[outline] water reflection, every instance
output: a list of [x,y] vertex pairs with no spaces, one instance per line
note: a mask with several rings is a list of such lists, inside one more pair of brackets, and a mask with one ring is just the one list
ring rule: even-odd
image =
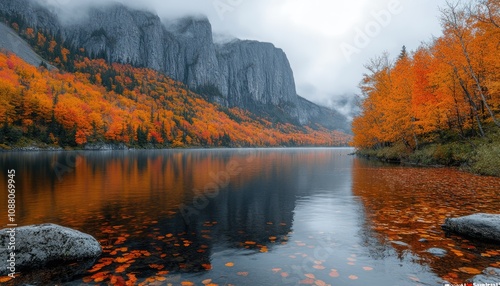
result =
[[361,198],[368,218],[366,229],[369,233],[365,237],[367,245],[371,245],[372,251],[375,255],[382,254],[381,250],[391,248],[396,250],[398,257],[402,259],[406,255],[411,255],[414,260],[423,265],[429,265],[432,270],[445,280],[454,283],[462,283],[473,276],[470,268],[482,271],[488,267],[499,267],[498,259],[500,255],[500,248],[496,245],[467,240],[457,236],[446,236],[441,227],[446,217],[455,217],[480,212],[497,213],[500,206],[498,199],[500,187],[500,178],[481,177],[451,169],[432,169],[389,166],[363,160],[356,160],[353,169],[353,193]]
[[[475,211],[477,204],[490,201],[497,189],[498,179],[476,177],[448,170],[406,169],[378,166],[347,155],[352,149],[245,149],[241,150],[192,150],[20,153],[0,154],[0,165],[16,169],[18,204],[18,221],[20,225],[51,222],[78,229],[96,236],[104,247],[104,254],[87,274],[72,278],[68,284],[141,283],[156,285],[210,282],[221,285],[295,285],[299,284],[382,285],[415,285],[417,280],[428,285],[439,283],[453,268],[478,263],[483,266],[489,260],[470,259],[462,244],[474,246],[477,250],[486,247],[460,240],[457,247],[445,246],[457,243],[457,238],[445,238],[439,227],[443,217]],[[424,251],[431,247],[446,248],[450,257],[438,258]],[[458,250],[469,262],[453,259]],[[0,174],[0,184],[5,184],[6,174]],[[455,280],[464,279],[466,275],[458,273]],[[469,206],[462,203],[472,196]],[[451,185],[455,192],[446,192]],[[490,210],[498,206],[493,203]]]

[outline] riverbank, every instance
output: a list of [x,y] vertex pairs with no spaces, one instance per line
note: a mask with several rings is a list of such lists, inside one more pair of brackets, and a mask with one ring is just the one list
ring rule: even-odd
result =
[[387,162],[425,166],[439,166],[458,167],[462,170],[481,175],[495,176],[500,177],[500,132],[497,131],[486,138],[475,138],[468,140],[431,143],[419,146],[418,150],[411,150],[402,144],[398,144],[388,147],[372,149],[366,149],[358,150],[356,154],[363,157],[372,158]]
[[91,143],[79,146],[71,147],[67,146],[63,148],[63,147],[55,145],[50,145],[45,143],[32,140],[27,140],[13,146],[3,144],[0,144],[0,152],[44,151],[101,151],[124,150],[153,150],[176,149],[218,149],[222,148],[226,149],[237,148],[353,148],[345,145],[336,146],[310,145],[304,145],[300,146],[296,145],[275,145],[277,146],[270,145],[266,146],[250,145],[231,145],[227,146],[205,145],[176,146],[160,144],[147,144],[142,146],[136,145],[129,145],[122,143],[107,143],[103,142],[97,143]]

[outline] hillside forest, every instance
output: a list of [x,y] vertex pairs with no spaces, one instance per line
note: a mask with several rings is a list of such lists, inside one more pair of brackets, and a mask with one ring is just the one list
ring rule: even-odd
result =
[[457,165],[461,165],[476,168],[477,173],[492,174],[500,174],[498,164],[500,157],[500,2],[493,0],[477,0],[464,3],[449,3],[441,10],[442,36],[435,38],[430,43],[422,44],[416,51],[408,52],[404,47],[399,56],[393,61],[387,53],[373,59],[366,65],[367,71],[360,85],[361,93],[359,102],[362,112],[353,121],[354,145],[364,154],[376,156],[390,160],[407,160],[415,163]]
[[239,108],[230,108],[211,103],[204,97],[189,90],[183,85],[156,71],[127,64],[110,63],[98,55],[87,55],[84,49],[67,46],[60,35],[52,35],[44,31],[38,31],[28,26],[23,19],[3,19],[16,31],[49,63],[41,62],[39,66],[31,66],[14,54],[4,51],[0,53],[0,147],[4,149],[27,146],[81,148],[88,144],[101,144],[108,143],[135,148],[218,147],[267,146],[346,146],[352,137],[341,132],[329,130],[318,125],[306,126],[260,117]]

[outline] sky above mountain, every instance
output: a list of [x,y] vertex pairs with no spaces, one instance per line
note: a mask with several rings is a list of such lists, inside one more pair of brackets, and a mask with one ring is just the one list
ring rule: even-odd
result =
[[[229,35],[242,39],[249,39],[270,42],[284,50],[288,57],[294,72],[298,94],[312,101],[330,106],[343,95],[350,95],[358,92],[358,85],[365,70],[364,66],[369,59],[380,55],[385,51],[396,58],[404,44],[410,50],[415,50],[423,42],[429,42],[433,37],[441,34],[439,7],[445,6],[445,0],[353,0],[347,1],[329,0],[158,0],[113,0],[113,2],[120,2],[137,9],[144,9],[157,13],[162,19],[170,19],[190,15],[207,15],[219,40]],[[78,11],[84,11],[84,7],[91,5],[100,5],[111,2],[111,0],[39,0],[60,7],[65,18],[77,18]]]

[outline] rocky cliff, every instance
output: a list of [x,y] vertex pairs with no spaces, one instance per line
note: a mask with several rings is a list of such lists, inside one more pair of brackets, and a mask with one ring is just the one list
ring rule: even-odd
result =
[[329,128],[347,130],[346,119],[337,112],[313,104],[298,96],[296,92],[293,73],[285,53],[271,44],[252,41],[236,40],[223,44],[214,44],[211,25],[207,18],[186,18],[170,23],[163,23],[158,16],[149,12],[133,10],[120,4],[115,4],[98,8],[91,8],[84,17],[72,22],[62,22],[54,11],[39,4],[35,1],[23,0],[1,0],[0,11],[8,17],[21,17],[36,29],[42,29],[61,34],[66,42],[77,48],[84,47],[90,57],[101,56],[112,62],[128,63],[139,66],[149,67],[162,72],[179,81],[183,82],[191,89],[222,105],[232,107],[237,106],[258,113],[262,113],[277,120],[309,125],[317,123]]

